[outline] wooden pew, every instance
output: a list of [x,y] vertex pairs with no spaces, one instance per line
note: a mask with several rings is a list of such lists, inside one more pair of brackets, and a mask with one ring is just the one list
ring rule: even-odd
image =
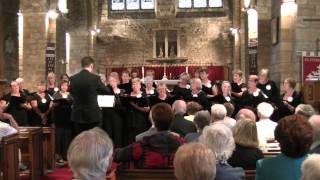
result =
[[174,173],[172,169],[121,169],[119,170],[118,170],[116,174],[117,174],[116,178],[120,180],[176,180]]
[[18,134],[17,134],[6,137],[3,137],[0,142],[0,174],[1,172],[0,179],[3,180],[18,180],[20,179],[19,174],[19,138]]
[[39,127],[21,127],[20,130],[19,137],[20,141],[21,153],[22,162],[28,165],[30,172],[30,179],[35,180],[40,180],[40,178],[43,174],[43,160],[42,162],[43,156],[42,135],[42,129]]
[[248,180],[254,180],[255,179],[256,171],[257,170],[245,170],[245,179]]
[[42,141],[43,145],[43,165],[45,170],[53,170],[55,167],[55,128],[49,127],[42,127],[42,133],[43,137]]

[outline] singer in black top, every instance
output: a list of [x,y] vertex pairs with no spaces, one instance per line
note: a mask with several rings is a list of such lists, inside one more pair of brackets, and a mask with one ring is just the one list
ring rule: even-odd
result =
[[203,91],[208,95],[212,95],[212,84],[210,80],[208,78],[208,73],[206,69],[202,69],[199,71],[199,75],[202,83],[202,91]]
[[221,93],[217,95],[210,99],[214,103],[222,104],[226,103],[230,103],[234,105],[234,106],[236,105],[235,102],[235,98],[231,96],[231,85],[229,81],[223,81],[221,85]]
[[128,71],[123,71],[121,77],[121,85],[120,83],[119,88],[124,90],[124,94],[128,95],[129,94],[131,93],[132,89],[131,83],[130,80],[130,76]]
[[240,102],[241,103],[240,106],[242,108],[248,108],[257,113],[256,108],[261,102],[265,102],[266,100],[265,96],[263,94],[260,89],[259,90],[256,86],[258,82],[258,77],[255,75],[250,75],[248,79],[248,89],[242,94]]
[[126,127],[126,131],[125,144],[126,145],[130,144],[135,141],[135,136],[147,130],[151,125],[149,121],[148,120],[148,114],[150,110],[149,103],[147,96],[141,91],[141,82],[139,78],[135,78],[133,79],[132,80],[132,91],[130,94],[130,96],[126,97],[124,101],[126,101],[127,107],[127,111],[126,124],[125,122]]
[[55,85],[57,85],[56,82],[55,74],[53,72],[49,72],[51,73],[48,73],[47,78],[47,86],[46,93],[47,93],[51,96],[52,96],[56,93],[59,92],[59,88]]
[[50,114],[52,106],[52,98],[47,92],[46,94],[45,84],[44,82],[40,82],[38,85],[38,90],[37,92],[32,94],[31,106],[32,106],[31,118],[29,121],[31,126],[48,126],[52,123]]
[[153,77],[151,76],[146,76],[144,79],[144,85],[145,83],[144,92],[148,97],[152,97],[157,96],[156,85],[154,88],[154,84]]
[[259,73],[259,83],[258,81],[257,87],[265,94],[267,102],[271,104],[274,108],[274,111],[271,117],[269,118],[275,121],[278,121],[279,119],[279,113],[282,113],[278,111],[281,102],[280,99],[280,93],[278,87],[277,87],[275,82],[269,79],[269,70],[267,69],[261,69]]
[[27,98],[23,93],[19,91],[19,87],[17,82],[13,81],[12,83],[11,81],[11,89],[10,93],[7,94],[1,98],[1,103],[3,108],[7,103],[7,107],[4,112],[11,114],[18,124],[20,126],[26,126],[28,125],[27,112],[28,109],[31,109],[31,106],[27,103],[26,98]]
[[189,79],[189,77],[188,73],[184,72],[185,73],[180,74],[179,78],[180,80],[179,84],[175,86],[172,93],[175,97],[177,99],[183,99],[185,100],[187,96],[191,93],[190,86],[188,83]]
[[71,115],[71,119],[74,123],[76,134],[78,134],[83,131],[87,130],[100,125],[102,118],[102,113],[98,105],[97,98],[98,94],[107,94],[111,92],[101,81],[100,77],[92,73],[94,69],[94,60],[90,57],[85,57],[81,59],[81,64],[83,69],[78,73],[70,77],[70,93],[74,100]]
[[240,70],[235,70],[233,73],[233,82],[231,84],[231,88],[232,96],[236,98],[237,99],[241,98],[242,94],[246,89],[247,91],[246,85],[243,80],[242,75],[243,77],[243,72]]
[[60,90],[60,91],[54,94],[53,97],[53,102],[52,115],[53,123],[55,124],[56,136],[56,153],[58,156],[58,162],[62,162],[68,160],[66,159],[67,151],[68,147],[72,139],[72,127],[73,129],[71,118],[71,107],[73,99],[68,91],[69,82],[67,81],[62,81],[59,86]]
[[155,96],[150,96],[149,98],[151,107],[152,106],[153,106],[159,103],[168,103],[166,104],[172,105],[174,101],[174,99],[167,91],[167,86],[165,84],[161,83],[159,83],[157,87],[157,95]]
[[191,91],[186,98],[186,101],[190,102],[191,101],[197,102],[198,103],[205,109],[209,111],[210,111],[210,105],[207,96],[205,92],[201,90],[202,88],[202,84],[200,79],[198,78],[194,78],[190,80],[191,87]]
[[117,80],[114,76],[110,75],[108,78],[108,83],[107,87],[111,90],[110,96],[111,95],[115,96],[115,102],[113,107],[106,107],[102,108],[103,114],[103,118],[102,127],[108,134],[113,141],[114,146],[118,148],[123,146],[123,128],[124,124],[123,119],[123,114],[125,114],[125,111],[121,103],[120,97],[124,95],[124,90],[118,88]]
[[281,102],[279,108],[279,117],[276,119],[280,119],[286,116],[294,114],[295,110],[295,109],[298,105],[302,103],[302,99],[300,94],[296,91],[295,92],[296,81],[290,78],[288,78],[284,80],[283,87],[284,92],[281,96],[280,98]]
[[275,107],[277,108],[280,102],[279,101],[279,90],[274,81],[270,80],[269,77],[269,70],[267,69],[262,69],[259,74],[259,80],[257,86],[266,96],[267,97],[267,101]]

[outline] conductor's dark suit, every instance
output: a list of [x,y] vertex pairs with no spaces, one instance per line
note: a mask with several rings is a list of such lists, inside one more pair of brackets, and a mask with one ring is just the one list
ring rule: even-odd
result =
[[71,119],[75,125],[75,130],[77,134],[85,130],[87,130],[99,125],[102,119],[102,114],[97,101],[97,94],[106,94],[110,93],[109,89],[102,83],[99,76],[89,72],[88,70],[83,69],[83,70],[71,77],[70,78],[70,92],[73,98],[74,98],[74,102],[72,108]]

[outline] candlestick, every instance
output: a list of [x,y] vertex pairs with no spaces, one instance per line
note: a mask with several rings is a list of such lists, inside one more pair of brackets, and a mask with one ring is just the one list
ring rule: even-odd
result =
[[142,66],[142,77],[144,80],[144,72],[145,74],[144,70],[144,66]]

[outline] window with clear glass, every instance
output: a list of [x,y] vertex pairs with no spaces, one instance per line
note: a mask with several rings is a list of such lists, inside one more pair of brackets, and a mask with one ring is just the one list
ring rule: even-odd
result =
[[181,8],[219,8],[223,7],[223,0],[179,0],[178,7]]
[[111,10],[125,11],[126,10],[143,10],[154,9],[154,6],[155,0],[110,0],[111,4]]

